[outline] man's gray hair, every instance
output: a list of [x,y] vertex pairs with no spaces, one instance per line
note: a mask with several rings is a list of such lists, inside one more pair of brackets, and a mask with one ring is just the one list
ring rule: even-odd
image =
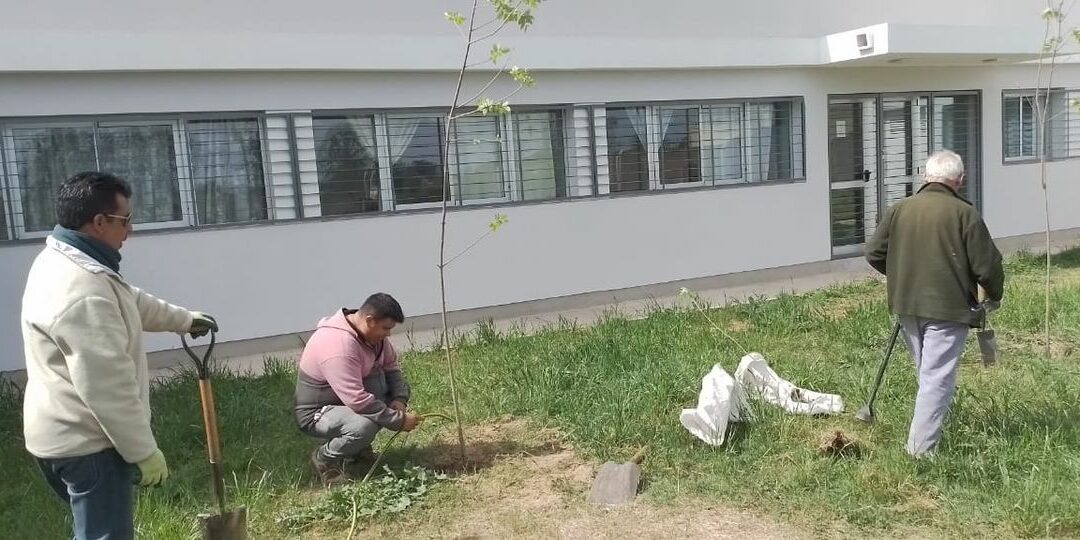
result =
[[950,150],[941,150],[933,154],[927,159],[924,174],[924,180],[927,182],[942,182],[958,180],[965,172],[963,161],[961,157],[956,153]]

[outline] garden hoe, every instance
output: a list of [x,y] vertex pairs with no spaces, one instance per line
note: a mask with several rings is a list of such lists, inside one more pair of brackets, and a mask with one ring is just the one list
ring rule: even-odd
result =
[[588,501],[593,504],[608,506],[618,506],[628,504],[635,499],[639,486],[641,475],[640,465],[644,458],[647,447],[642,447],[631,459],[628,463],[618,464],[609,461],[602,466],[592,486]]
[[873,404],[876,398],[877,393],[881,385],[886,368],[893,350],[898,339],[901,326],[898,318],[893,327],[890,340],[883,358],[879,367],[867,402],[855,415],[858,420],[869,423],[874,422]]
[[215,342],[215,332],[211,330],[211,340],[205,354],[201,359],[193,352],[182,334],[181,339],[184,349],[195,363],[198,376],[203,418],[206,434],[207,447],[213,482],[219,514],[198,514],[199,527],[204,540],[244,540],[248,539],[246,523],[247,513],[245,506],[231,511],[226,511],[224,488],[223,467],[216,411],[210,377],[209,363]]

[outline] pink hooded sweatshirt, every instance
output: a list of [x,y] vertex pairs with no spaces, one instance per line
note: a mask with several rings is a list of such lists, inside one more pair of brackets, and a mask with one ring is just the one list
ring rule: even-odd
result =
[[367,342],[345,316],[356,311],[343,309],[319,322],[318,327],[304,348],[298,368],[298,378],[294,400],[294,415],[300,428],[306,431],[314,424],[317,415],[324,406],[343,405],[368,418],[380,426],[398,431],[404,419],[404,414],[389,408],[388,404],[396,399],[406,404],[410,394],[409,387],[398,364],[396,352],[388,339],[374,346]]

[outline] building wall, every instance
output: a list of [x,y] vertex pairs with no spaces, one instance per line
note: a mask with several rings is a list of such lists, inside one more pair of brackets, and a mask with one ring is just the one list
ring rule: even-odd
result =
[[[284,0],[264,0],[253,10],[249,2],[200,0],[173,4],[118,0],[92,5],[70,0],[52,0],[33,2],[9,2],[0,8],[0,51],[0,71],[275,69],[446,69],[455,66],[460,38],[443,17],[444,11],[466,12],[472,3],[465,0],[412,0],[405,2],[370,0],[331,0],[303,6]],[[718,2],[703,0],[676,0],[664,3],[662,8],[628,8],[624,1],[594,0],[587,2],[543,2],[534,25],[525,36],[513,30],[499,34],[499,41],[520,48],[513,60],[521,65],[553,70],[578,65],[595,68],[676,67],[719,65],[807,65],[819,59],[818,40],[826,35],[881,23],[1011,28],[997,37],[1000,44],[1018,33],[1030,34],[1032,47],[1037,52],[1042,30],[1041,7],[1023,0],[997,0],[989,10],[984,0],[931,1],[763,0],[752,2]],[[924,45],[931,48],[945,45],[954,33],[945,32]]]
[[[844,68],[638,72],[544,73],[537,87],[514,98],[518,105],[801,96],[805,99],[806,181],[773,185],[756,185],[454,210],[450,218],[449,253],[456,253],[484,231],[495,212],[508,214],[510,223],[449,268],[449,303],[452,310],[496,305],[830,259],[826,107],[829,94],[979,89],[982,93],[984,213],[995,237],[1033,233],[1043,226],[1037,165],[1001,165],[1001,90],[1031,87],[1034,68],[997,66],[974,68]],[[354,305],[373,290],[385,290],[400,297],[409,316],[438,311],[437,251],[438,213],[416,212],[200,230],[160,231],[134,236],[125,248],[123,270],[128,279],[155,294],[185,306],[214,313],[222,324],[221,341],[311,330],[318,318],[343,305]],[[451,80],[444,74],[246,73],[19,74],[0,77],[0,117],[155,112],[419,107],[444,104]],[[22,368],[18,315],[25,274],[41,243],[0,244],[0,370]],[[1050,163],[1053,229],[1080,228],[1080,198],[1080,159]],[[1080,69],[1063,66],[1055,78],[1062,86],[1080,87]],[[177,347],[175,336],[155,336],[147,342],[151,351]]]

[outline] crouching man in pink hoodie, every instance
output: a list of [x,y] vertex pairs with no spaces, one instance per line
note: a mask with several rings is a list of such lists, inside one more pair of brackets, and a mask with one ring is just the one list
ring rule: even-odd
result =
[[294,417],[302,432],[327,441],[313,451],[311,460],[317,475],[323,484],[329,486],[345,482],[348,478],[347,467],[351,465],[372,465],[375,456],[370,445],[381,428],[396,431],[411,431],[422,421],[422,417],[406,410],[411,390],[397,362],[397,355],[388,338],[395,326],[404,320],[402,308],[394,298],[384,293],[378,293],[369,297],[358,310],[343,309],[321,321],[302,352],[294,398]]

